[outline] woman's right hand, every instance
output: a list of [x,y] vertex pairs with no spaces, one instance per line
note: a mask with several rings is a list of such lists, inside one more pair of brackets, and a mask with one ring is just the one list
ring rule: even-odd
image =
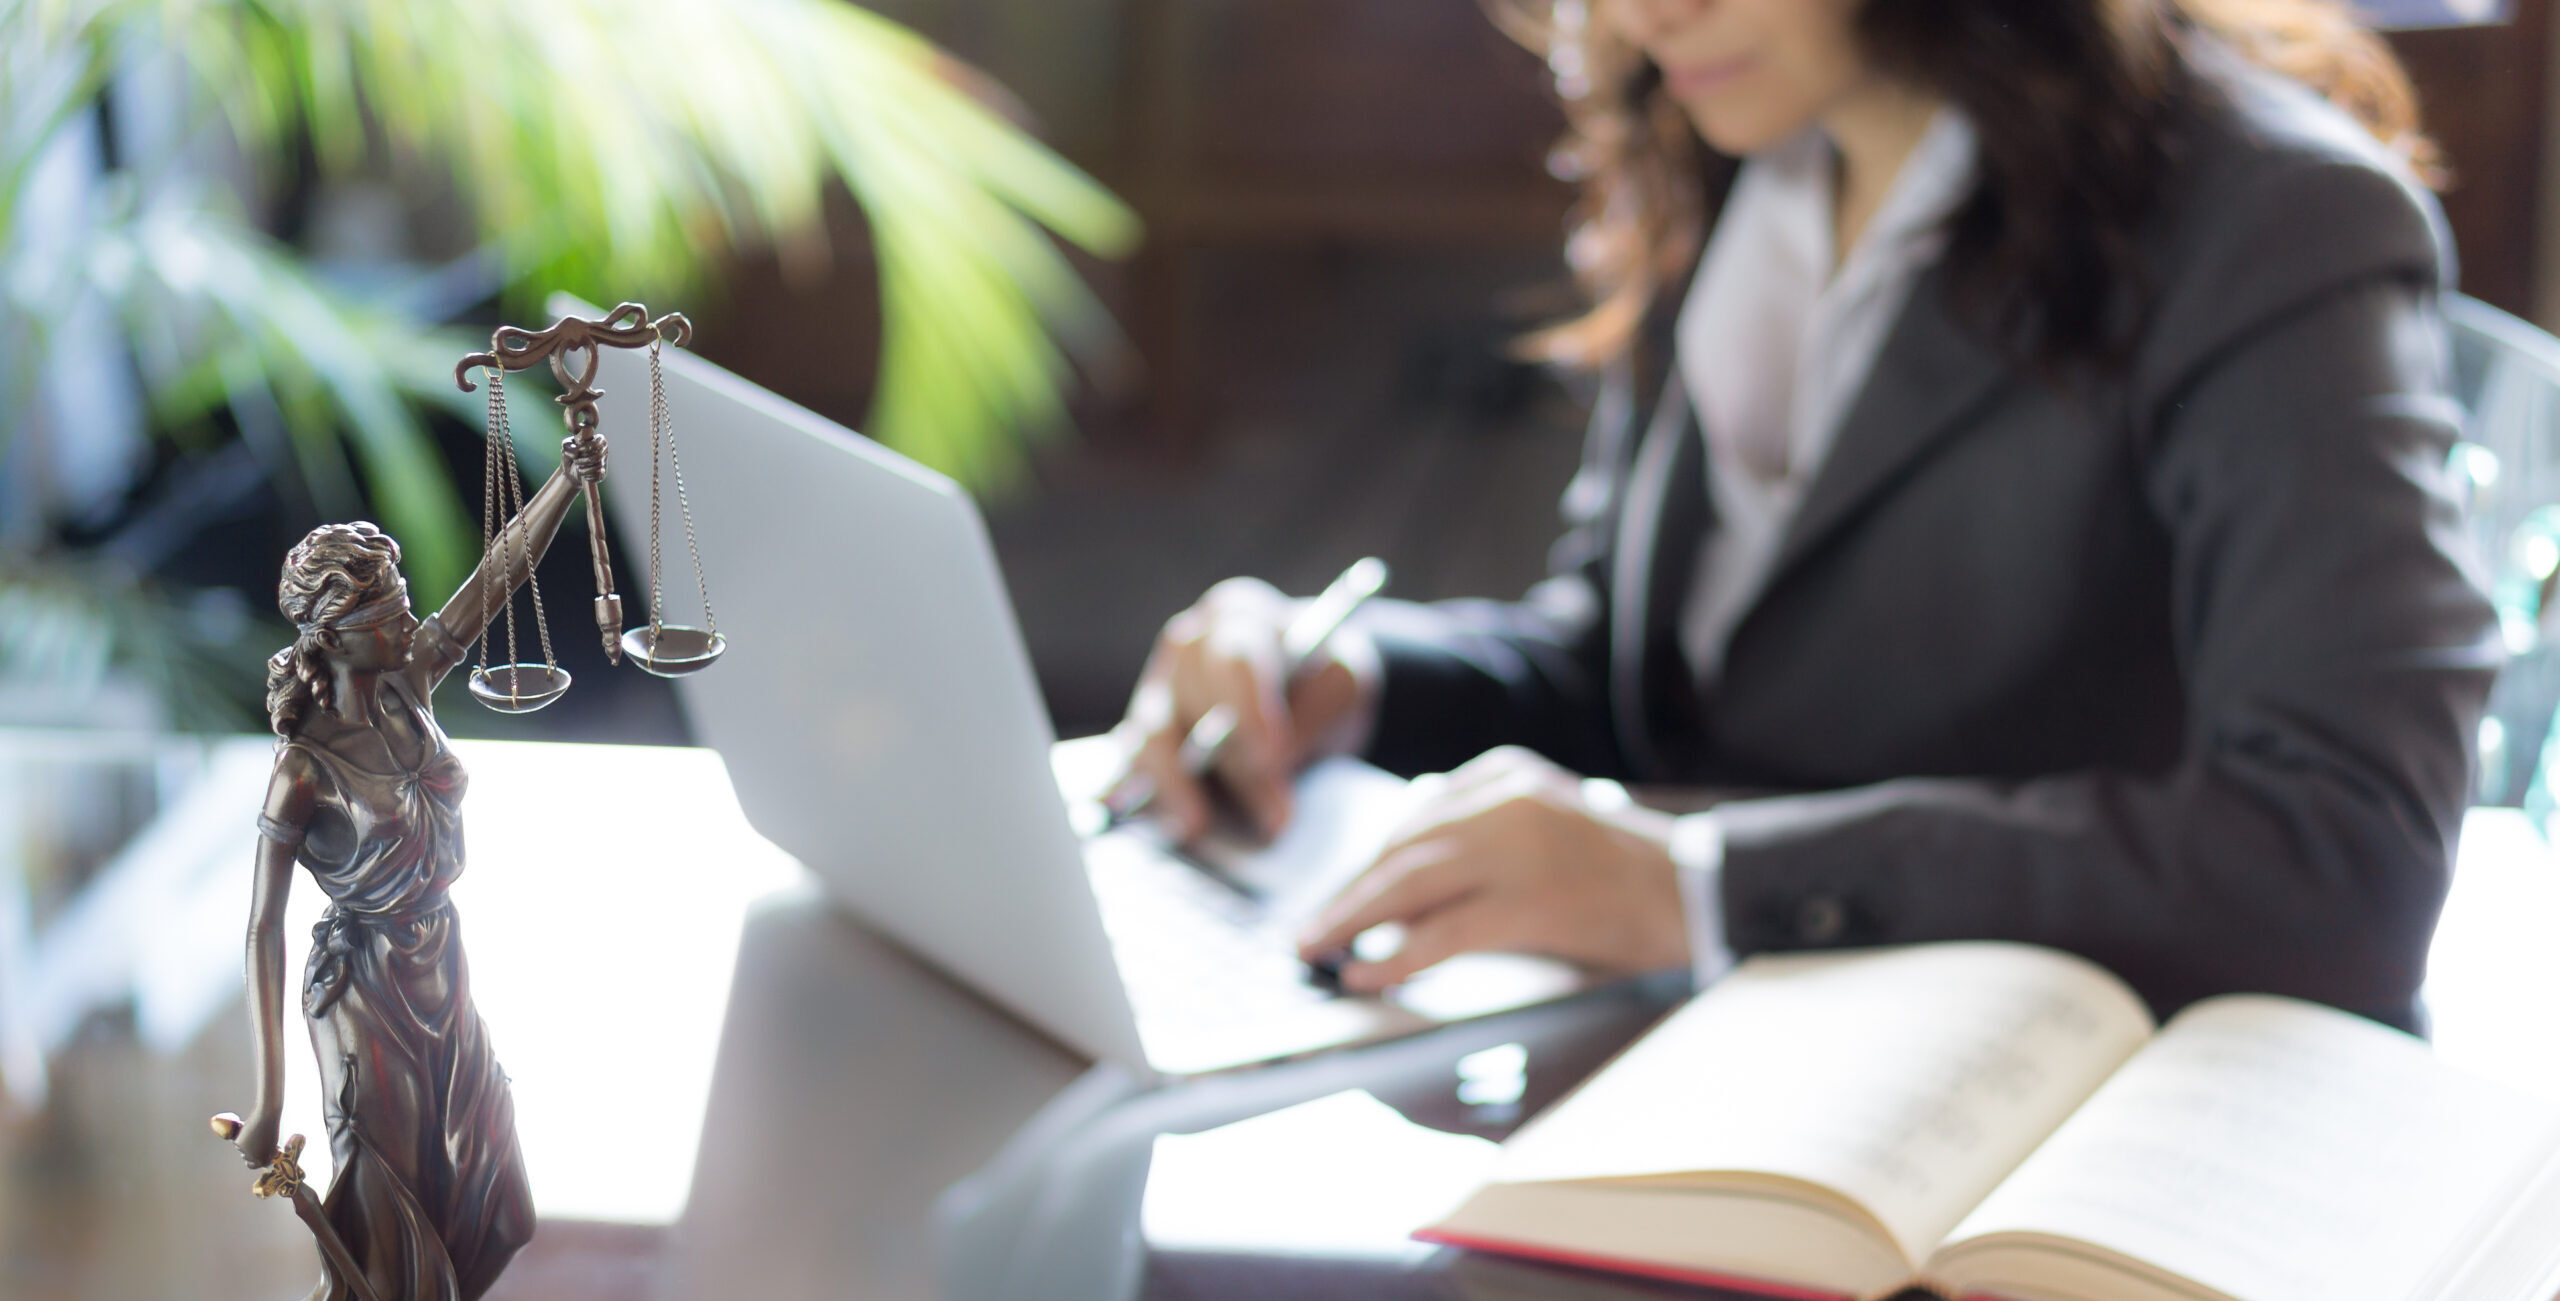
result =
[[1115,790],[1115,801],[1152,790],[1148,812],[1180,840],[1193,840],[1211,825],[1211,801],[1202,781],[1183,770],[1179,756],[1185,737],[1205,713],[1222,706],[1233,712],[1233,730],[1217,754],[1214,775],[1265,836],[1276,836],[1291,816],[1291,780],[1308,756],[1308,741],[1330,734],[1357,706],[1361,686],[1350,670],[1320,649],[1292,683],[1284,679],[1283,633],[1300,604],[1258,579],[1224,580],[1164,625],[1119,730],[1131,747],[1130,771]]
[[281,1118],[279,1108],[259,1107],[243,1120],[233,1142],[251,1168],[263,1170],[274,1161]]

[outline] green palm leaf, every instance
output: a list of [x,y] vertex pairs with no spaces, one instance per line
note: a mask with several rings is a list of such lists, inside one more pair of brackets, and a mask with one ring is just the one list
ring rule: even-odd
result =
[[[479,342],[419,321],[391,301],[335,289],[243,217],[249,202],[221,178],[310,143],[324,173],[390,170],[458,194],[514,317],[529,323],[550,291],[673,305],[697,301],[720,263],[740,249],[775,247],[787,268],[821,262],[828,190],[842,184],[869,218],[884,333],[870,433],[973,486],[1000,486],[1019,470],[1021,441],[1056,425],[1070,359],[1116,345],[1114,329],[1058,244],[1117,256],[1138,236],[1129,210],[970,94],[971,74],[901,27],[836,0],[554,0],[538,7],[487,0],[0,0],[0,386],[0,457],[42,423],[28,418],[58,350],[97,346],[55,328],[78,307],[115,320],[158,429],[200,443],[261,421],[278,427],[278,456],[328,514],[352,512],[359,483],[379,520],[402,538],[422,600],[437,600],[469,567],[475,530],[436,457],[421,408],[467,409],[449,367]],[[90,676],[127,663],[197,719],[221,675],[172,635],[170,596],[49,549],[41,499],[34,518],[0,509],[0,675]],[[91,144],[110,85],[182,69],[200,112],[138,154],[110,161]],[[67,144],[89,152],[84,214],[27,219],[38,179],[63,161]]]
[[770,245],[807,257],[830,182],[846,184],[871,221],[887,333],[870,433],[976,486],[1001,483],[1017,464],[1018,435],[1054,422],[1069,355],[1111,342],[1109,322],[1049,234],[1107,256],[1129,249],[1137,227],[1126,207],[966,93],[957,66],[913,33],[838,0],[561,0],[537,7],[483,0],[178,0],[162,9],[186,30],[216,29],[205,74],[243,130],[267,130],[277,119],[271,83],[215,74],[239,67],[291,69],[285,88],[327,162],[350,166],[368,155],[370,127],[399,156],[440,161],[497,251],[519,312],[560,288],[600,301],[670,301],[698,294],[711,262],[735,248]]

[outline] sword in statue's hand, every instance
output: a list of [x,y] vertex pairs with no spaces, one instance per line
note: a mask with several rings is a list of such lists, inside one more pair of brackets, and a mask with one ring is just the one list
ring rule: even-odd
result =
[[[381,1301],[328,1219],[318,1198],[306,1187],[298,1158],[305,1145],[304,1135],[294,1134],[278,1149],[272,1162],[257,1175],[251,1191],[262,1198],[284,1195],[316,1238],[319,1249],[340,1278],[344,1279],[362,1301]],[[243,1127],[240,1117],[224,1112],[210,1119],[213,1132],[226,1141],[235,1140]]]

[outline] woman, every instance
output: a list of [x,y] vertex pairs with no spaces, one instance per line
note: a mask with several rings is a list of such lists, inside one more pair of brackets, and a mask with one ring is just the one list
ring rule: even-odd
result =
[[[330,900],[315,932],[302,999],[318,1061],[335,1173],[325,1204],[328,1219],[379,1297],[473,1299],[484,1293],[535,1227],[506,1082],[474,1007],[449,889],[463,868],[459,807],[466,780],[430,710],[431,693],[539,560],[581,488],[601,481],[605,444],[591,433],[565,441],[563,465],[504,530],[460,592],[422,623],[411,612],[396,543],[369,523],[320,526],[285,561],[278,602],[299,636],[270,662],[268,705],[280,744],[262,815],[247,963],[257,1052],[255,1105],[234,1141],[252,1167],[272,1161],[282,1106],[282,920],[297,858]],[[313,1298],[344,1301],[356,1292],[327,1268]]]
[[[1376,991],[1458,951],[1531,950],[1624,970],[1692,962],[1704,978],[1751,951],[1962,938],[2038,941],[2109,964],[2163,1012],[2228,989],[2296,993],[2408,1027],[2466,790],[2471,737],[2496,663],[2488,607],[2456,558],[2456,513],[2439,473],[2460,414],[2443,398],[2437,296],[2451,272],[2402,78],[2379,42],[2320,0],[1557,0],[1520,23],[1557,74],[1586,201],[1567,253],[1596,298],[1591,313],[1538,339],[1548,356],[1600,370],[1600,395],[1554,576],[1519,602],[1375,606],[1313,671],[1281,684],[1276,632],[1291,606],[1262,584],[1227,582],[1169,624],[1132,703],[1136,761],[1177,830],[1197,830],[1205,804],[1172,760],[1189,722],[1222,701],[1240,715],[1219,776],[1271,828],[1287,817],[1287,773],[1321,750],[1355,748],[1402,772],[1455,769],[1395,843],[1304,938],[1315,956],[1384,921],[1404,924],[1401,950],[1343,971],[1349,988]],[[1578,774],[1745,796],[1682,819],[1633,807]]]

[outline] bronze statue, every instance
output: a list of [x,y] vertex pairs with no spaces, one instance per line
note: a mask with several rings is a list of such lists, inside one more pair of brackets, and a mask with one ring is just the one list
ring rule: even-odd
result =
[[[564,442],[564,463],[499,535],[469,582],[423,623],[412,614],[396,542],[369,523],[322,525],[289,553],[279,586],[279,606],[299,636],[270,662],[268,706],[280,744],[263,811],[247,960],[256,1047],[256,1098],[234,1141],[252,1167],[274,1161],[282,1103],[282,916],[297,859],[330,898],[315,935],[301,997],[320,1067],[334,1178],[323,1206],[326,1222],[378,1297],[470,1301],[484,1293],[535,1227],[507,1084],[472,1002],[457,920],[446,893],[464,866],[459,808],[466,781],[429,706],[433,686],[465,660],[499,602],[526,580],[581,491],[602,479],[605,444],[590,428]],[[341,1301],[358,1293],[339,1265],[327,1262],[313,1301]]]
[[[298,637],[270,661],[267,705],[279,745],[261,816],[246,969],[255,1044],[255,1097],[248,1117],[215,1116],[214,1129],[260,1170],[259,1196],[287,1196],[318,1241],[324,1271],[310,1301],[474,1301],[486,1292],[536,1228],[507,1084],[476,1010],[449,890],[464,866],[459,810],[466,778],[432,712],[432,689],[483,642],[471,693],[503,713],[541,708],[566,689],[534,594],[544,661],[488,667],[484,633],[533,572],[582,490],[587,498],[599,631],[609,658],[626,653],[643,668],[669,677],[707,667],[725,646],[715,629],[667,625],[654,602],[649,626],[624,632],[606,554],[599,496],[607,446],[597,431],[597,348],[650,348],[653,498],[661,447],[673,461],[657,347],[689,341],[690,325],[677,313],[653,320],[629,302],[596,322],[567,317],[540,333],[503,326],[456,370],[462,389],[477,366],[491,382],[483,557],[456,594],[423,622],[412,613],[397,543],[369,522],[321,525],[289,552],[279,584],[279,605]],[[283,915],[298,861],[329,898],[311,948],[301,999],[317,1057],[335,1174],[325,1199],[302,1186],[300,1134],[278,1149],[282,1096]],[[521,494],[503,396],[503,374],[547,362],[563,383],[563,464],[530,499]],[[650,565],[655,593],[658,517],[653,499]]]

